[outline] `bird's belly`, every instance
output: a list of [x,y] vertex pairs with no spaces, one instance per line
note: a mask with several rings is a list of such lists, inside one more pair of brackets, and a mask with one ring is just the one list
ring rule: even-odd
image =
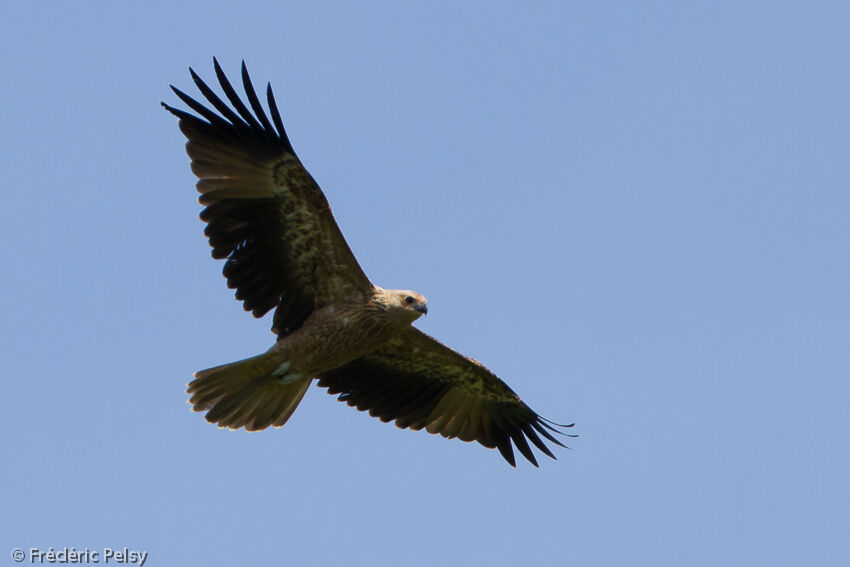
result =
[[289,364],[292,371],[314,376],[343,365],[372,351],[386,341],[393,333],[393,328],[381,324],[382,320],[353,314],[339,314],[335,317],[309,317],[301,328],[276,343],[271,349],[281,354],[281,360]]

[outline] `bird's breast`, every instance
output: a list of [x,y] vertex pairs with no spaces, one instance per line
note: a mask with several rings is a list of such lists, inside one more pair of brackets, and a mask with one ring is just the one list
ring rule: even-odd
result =
[[397,331],[390,320],[373,310],[335,307],[319,309],[311,315],[297,331],[280,340],[273,348],[280,351],[300,371],[314,376],[343,365],[372,351],[392,336]]

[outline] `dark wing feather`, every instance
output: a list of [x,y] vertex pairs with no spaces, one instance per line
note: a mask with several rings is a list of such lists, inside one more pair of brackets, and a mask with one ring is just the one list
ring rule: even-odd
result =
[[341,367],[320,375],[318,385],[327,388],[329,394],[338,394],[340,400],[386,422],[395,420],[397,426],[416,430],[424,428],[429,432],[466,441],[476,441],[489,448],[496,448],[511,465],[515,466],[513,446],[536,467],[537,462],[528,441],[549,457],[555,458],[540,436],[558,445],[564,446],[551,432],[562,433],[557,427],[572,427],[572,425],[559,426],[542,418],[527,406],[507,385],[481,364],[460,354],[418,330],[411,327],[378,349]]
[[206,207],[201,214],[214,258],[227,259],[222,273],[246,309],[259,318],[276,307],[273,328],[281,337],[299,327],[313,310],[332,302],[365,301],[373,288],[347,245],[333,217],[325,196],[296,156],[287,136],[270,87],[267,92],[270,120],[261,104],[243,62],[241,76],[250,108],[240,98],[215,59],[215,73],[230,107],[190,68],[190,73],[196,85],[213,110],[172,86],[175,93],[197,116],[162,103],[164,107],[178,117],[180,129],[186,136],[192,170],[198,178],[199,201]]

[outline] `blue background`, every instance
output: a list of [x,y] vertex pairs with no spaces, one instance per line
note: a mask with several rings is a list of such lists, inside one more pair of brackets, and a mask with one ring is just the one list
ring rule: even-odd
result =
[[[147,565],[838,565],[850,563],[850,296],[850,72],[850,11],[845,2],[611,3],[309,3],[53,3],[8,5],[0,27],[2,53],[2,288],[0,432],[3,453],[0,564],[13,547],[147,549]],[[183,390],[193,371],[263,352],[273,342],[270,319],[254,321],[232,297],[205,242],[182,134],[158,101],[177,102],[169,82],[195,95],[187,65],[211,81],[213,54],[235,80],[244,57],[258,86],[271,80],[293,145],[330,200],[338,222],[366,272],[379,286],[417,289],[428,297],[431,311],[417,326],[492,368],[544,417],[576,424],[579,437],[537,469],[524,462],[512,470],[494,450],[384,425],[312,388],[286,428],[251,434],[219,430],[189,410]]]

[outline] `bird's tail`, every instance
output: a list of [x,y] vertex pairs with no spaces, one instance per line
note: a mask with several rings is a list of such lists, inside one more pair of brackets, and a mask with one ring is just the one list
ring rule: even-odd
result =
[[297,407],[312,380],[309,376],[292,380],[285,380],[273,373],[276,368],[281,368],[266,354],[196,372],[193,380],[188,385],[187,393],[191,394],[190,403],[195,411],[206,412],[207,421],[232,429],[244,427],[249,431],[261,430],[271,426],[280,427],[285,423]]

